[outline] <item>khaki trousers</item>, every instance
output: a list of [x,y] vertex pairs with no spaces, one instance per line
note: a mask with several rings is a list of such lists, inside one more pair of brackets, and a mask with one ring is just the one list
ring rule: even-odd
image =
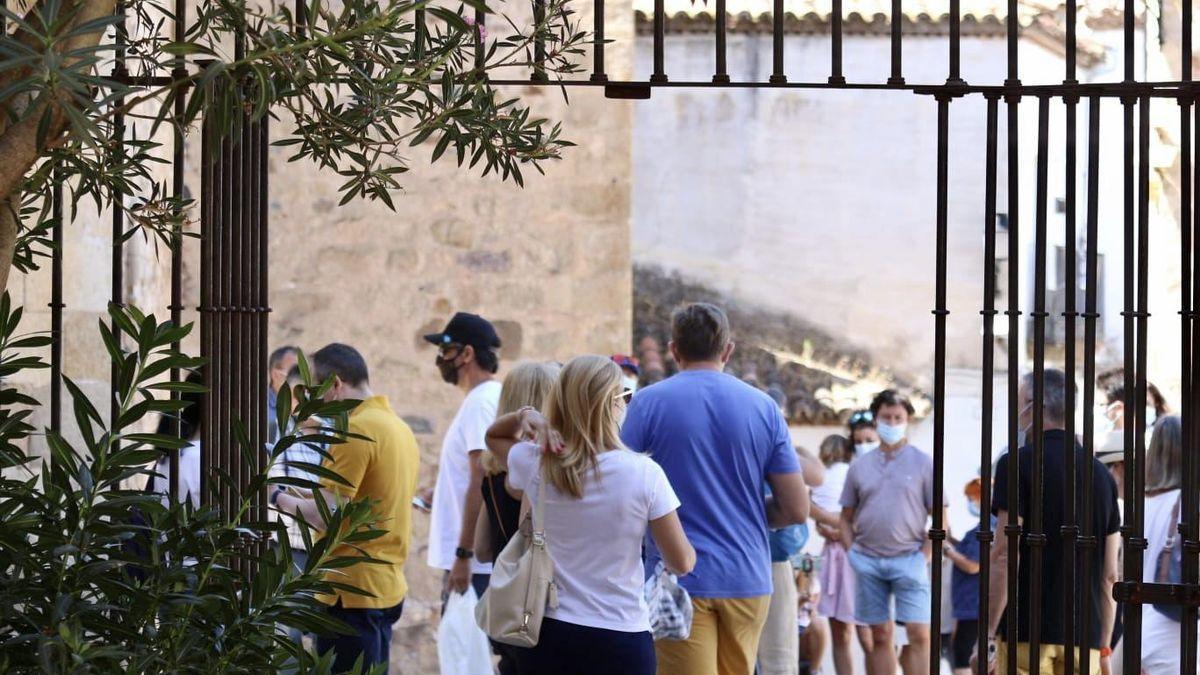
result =
[[765,595],[747,598],[716,599],[712,598],[693,598],[693,622],[689,638],[685,640],[657,640],[655,646],[659,675],[750,675],[754,670],[760,636],[767,617],[771,596]]

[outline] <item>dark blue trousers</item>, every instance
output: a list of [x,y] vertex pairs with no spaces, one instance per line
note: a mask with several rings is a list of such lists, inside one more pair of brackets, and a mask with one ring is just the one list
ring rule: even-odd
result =
[[537,647],[529,648],[508,647],[516,660],[517,670],[521,675],[561,675],[565,673],[576,675],[653,675],[656,671],[656,659],[652,637],[648,631],[631,633],[577,625],[546,618],[543,622]]
[[356,633],[349,635],[323,635],[317,637],[317,652],[322,655],[331,650],[335,653],[333,671],[340,673],[350,670],[361,654],[365,669],[376,664],[387,664],[389,660],[392,625],[401,618],[403,602],[391,608],[374,609],[344,608],[340,601],[326,609],[327,614],[349,625]]

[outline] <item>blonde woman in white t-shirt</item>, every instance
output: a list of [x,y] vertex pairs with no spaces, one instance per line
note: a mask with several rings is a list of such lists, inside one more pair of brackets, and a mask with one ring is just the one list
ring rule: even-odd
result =
[[500,418],[488,432],[488,447],[508,464],[507,489],[528,508],[543,490],[547,546],[555,563],[558,606],[547,610],[537,647],[517,650],[518,671],[524,675],[576,673],[647,675],[655,673],[655,656],[643,590],[645,574],[640,551],[645,534],[649,530],[669,569],[678,574],[687,574],[695,564],[695,552],[684,533],[676,512],[680,504],[662,469],[649,458],[624,448],[618,436],[625,405],[620,368],[605,356],[577,356],[564,367],[547,400],[544,417],[531,407]]

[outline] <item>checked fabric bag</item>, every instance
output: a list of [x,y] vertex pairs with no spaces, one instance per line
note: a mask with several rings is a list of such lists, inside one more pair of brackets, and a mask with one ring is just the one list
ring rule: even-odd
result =
[[689,637],[693,616],[693,608],[690,595],[678,582],[677,576],[667,571],[664,563],[659,561],[652,576],[645,582],[644,593],[649,611],[651,631],[654,640],[684,640]]

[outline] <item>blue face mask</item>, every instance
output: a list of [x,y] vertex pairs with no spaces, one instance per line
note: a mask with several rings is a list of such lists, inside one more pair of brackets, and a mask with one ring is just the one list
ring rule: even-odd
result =
[[972,517],[978,518],[981,514],[980,503],[972,500],[968,502],[968,510]]
[[907,424],[902,424],[893,426],[882,422],[877,422],[876,430],[882,442],[890,446],[894,446],[905,438]]

